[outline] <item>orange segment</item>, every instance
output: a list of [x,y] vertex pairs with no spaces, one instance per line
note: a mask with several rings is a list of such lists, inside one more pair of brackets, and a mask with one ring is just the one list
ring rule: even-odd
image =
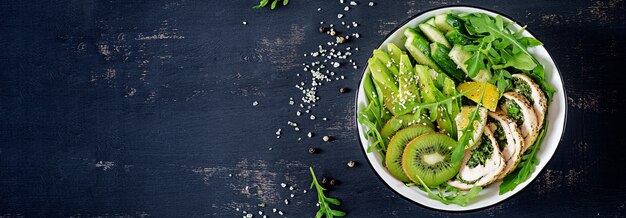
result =
[[[485,83],[479,82],[466,82],[457,86],[457,90],[462,93],[463,92],[470,90],[469,92],[465,94],[466,97],[477,103],[480,100],[484,84]],[[488,109],[492,112],[496,110],[497,105],[499,96],[499,93],[496,86],[490,83],[486,83],[485,93],[484,94],[482,103],[484,107]]]

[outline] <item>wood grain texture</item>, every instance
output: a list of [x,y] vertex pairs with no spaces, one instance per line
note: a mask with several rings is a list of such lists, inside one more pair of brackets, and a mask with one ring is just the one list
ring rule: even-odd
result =
[[[346,13],[345,21],[356,21],[361,37],[347,44],[359,50],[351,58],[360,64],[366,62],[370,52],[388,32],[412,15],[435,7],[460,4],[456,1],[375,1],[377,6],[369,7],[362,0],[347,13],[336,0],[312,1],[292,0],[289,5],[275,10],[251,8],[256,1],[207,1],[168,0],[164,1],[5,1],[0,4],[0,44],[3,48],[0,57],[0,217],[92,217],[96,216],[215,217],[242,217],[242,210],[257,213],[261,201],[269,205],[262,211],[274,218],[271,207],[284,211],[286,217],[312,217],[316,210],[314,192],[303,193],[310,183],[309,166],[313,167],[318,175],[336,178],[340,182],[328,195],[344,200],[340,207],[352,217],[483,216],[529,217],[582,216],[625,217],[626,178],[622,163],[626,145],[620,132],[626,119],[621,114],[626,108],[624,63],[626,52],[626,20],[623,0],[546,1],[532,0],[520,2],[490,1],[463,1],[463,4],[480,6],[501,12],[524,24],[543,41],[560,68],[567,91],[569,110],[566,132],[554,157],[533,183],[515,196],[490,208],[464,213],[452,213],[430,210],[401,198],[386,187],[368,166],[358,141],[354,118],[354,91],[339,95],[339,87],[357,88],[361,69],[341,68],[336,71],[347,79],[326,84],[319,90],[320,102],[313,110],[318,120],[295,116],[296,108],[288,104],[290,96],[298,102],[302,95],[293,86],[303,80],[301,64],[313,60],[302,55],[313,51],[329,37],[318,33],[319,21],[339,23],[336,13]],[[288,120],[298,122],[303,130],[296,132],[286,124]],[[322,152],[313,156],[306,153],[309,146],[319,147]],[[347,160],[359,161],[360,166],[351,169],[346,167]],[[322,135],[331,135],[335,139],[328,143],[321,142]],[[295,187],[294,191],[280,187],[281,182]],[[284,129],[281,138],[277,140],[275,132],[279,128]],[[308,131],[315,133],[311,140],[305,136]]]

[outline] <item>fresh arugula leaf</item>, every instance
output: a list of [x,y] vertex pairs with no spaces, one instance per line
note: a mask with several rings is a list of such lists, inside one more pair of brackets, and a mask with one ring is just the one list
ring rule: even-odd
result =
[[539,160],[536,158],[536,154],[545,136],[546,130],[548,126],[548,122],[547,119],[537,139],[532,147],[530,147],[522,157],[522,161],[518,164],[517,169],[505,177],[502,182],[499,189],[499,194],[501,195],[505,193],[513,190],[518,185],[522,183],[527,180],[534,171],[537,164],[538,166]]
[[[480,186],[474,187],[465,193],[462,192],[457,189],[456,188],[455,193],[449,195],[445,195],[440,186],[437,187],[438,193],[433,193],[432,191],[423,181],[418,175],[416,175],[421,185],[420,189],[421,189],[428,193],[428,197],[432,199],[437,200],[446,205],[452,204],[456,204],[462,206],[467,206],[471,201],[477,197],[479,193],[482,189]],[[447,185],[445,189],[448,189]]]
[[315,188],[317,192],[318,197],[319,209],[316,213],[316,218],[320,218],[325,215],[327,218],[338,217],[342,217],[346,215],[345,211],[335,210],[330,207],[330,204],[338,206],[342,203],[338,199],[327,197],[325,196],[324,192],[326,189],[321,186],[318,181],[311,166],[310,170],[312,177],[312,182],[310,188],[311,189]]
[[508,29],[504,28],[504,23],[498,20],[502,20],[501,16],[496,16],[495,21],[490,17],[483,14],[474,14],[468,18],[470,24],[472,24],[467,28],[472,28],[478,33],[488,33],[493,36],[500,40],[505,41],[511,45],[513,54],[520,52],[524,54],[524,58],[529,58],[536,63],[537,61],[528,51],[526,45],[519,42],[514,35],[509,32]]
[[518,40],[521,44],[522,43],[528,47],[540,46],[544,44],[538,40],[534,38],[528,37],[521,37],[523,38],[518,38]]
[[[257,5],[252,8],[261,8],[267,6],[270,0],[261,0],[258,5]],[[275,9],[277,5],[280,0],[272,0],[271,4],[270,5],[270,9],[274,10]],[[289,1],[290,0],[282,0],[282,5],[284,6],[288,5]]]
[[259,4],[253,7],[254,8],[261,8],[266,6],[269,1],[270,0],[261,0]]
[[485,57],[483,53],[478,51],[472,54],[472,55],[465,63],[468,67],[467,66],[468,76],[471,78],[476,77],[476,76],[481,69],[486,69],[484,62]]
[[503,94],[503,93],[513,88],[513,84],[511,80],[512,78],[511,74],[507,71],[503,69],[500,69],[495,71],[494,75],[490,81],[490,83],[495,84],[498,90],[500,98]]
[[277,4],[278,0],[273,0],[273,1],[270,7],[273,11],[274,10]]
[[511,54],[505,50],[501,50],[501,54],[503,59],[506,60],[506,63],[502,65],[494,65],[493,68],[496,69],[501,69],[509,67],[513,67],[520,70],[524,70],[529,71],[534,69],[537,67],[537,63],[533,60],[532,56],[530,56],[520,52],[516,54]]
[[405,107],[394,107],[392,112],[396,115],[403,115],[409,113],[413,113],[417,115],[415,116],[420,116],[423,110],[436,111],[438,107],[442,105],[447,104],[457,99],[459,99],[466,94],[475,89],[476,88],[471,88],[467,90],[458,94],[439,99],[436,102],[426,103],[410,102],[405,104]]
[[478,112],[482,104],[486,88],[487,86],[485,81],[482,86],[481,96],[475,109],[469,118],[467,126],[462,131],[461,136],[455,145],[454,149],[451,156],[451,164],[455,166],[460,166],[465,153],[465,149],[467,149],[469,145],[469,140],[473,133],[474,127],[474,123],[477,119]]

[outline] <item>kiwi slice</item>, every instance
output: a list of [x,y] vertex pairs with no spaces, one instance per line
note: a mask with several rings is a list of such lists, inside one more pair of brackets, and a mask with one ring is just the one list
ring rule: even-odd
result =
[[416,119],[414,114],[406,114],[402,115],[398,115],[391,118],[383,127],[380,132],[381,136],[384,140],[388,140],[399,130],[407,127],[414,124],[418,124],[430,127],[434,129],[434,124],[425,116],[420,117],[422,118]]
[[419,184],[418,175],[427,186],[436,186],[445,182],[451,179],[458,173],[460,165],[458,164],[453,165],[451,162],[451,155],[456,142],[450,137],[441,133],[428,133],[414,139],[408,143],[403,153],[402,162],[403,169],[407,177],[414,182]]
[[392,138],[388,144],[385,161],[386,161],[386,166],[390,173],[396,178],[404,182],[410,182],[410,180],[405,174],[402,165],[402,156],[405,148],[408,142],[419,136],[430,132],[434,132],[434,129],[430,127],[421,125],[414,125],[403,129],[397,132]]

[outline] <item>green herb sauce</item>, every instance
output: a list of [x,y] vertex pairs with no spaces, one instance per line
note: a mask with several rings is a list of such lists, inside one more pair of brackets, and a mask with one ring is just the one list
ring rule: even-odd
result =
[[507,140],[506,135],[500,122],[492,118],[489,118],[488,121],[489,123],[493,123],[496,125],[496,129],[494,132],[494,137],[496,140],[501,151],[507,144]]
[[466,165],[470,167],[470,168],[474,168],[479,165],[483,165],[484,166],[486,162],[491,156],[493,151],[492,147],[492,143],[490,139],[487,137],[483,135],[481,140],[481,144],[480,144],[471,150],[471,155],[469,160]]
[[516,92],[520,93],[521,94],[532,103],[533,103],[533,99],[531,96],[531,89],[529,85],[522,80],[518,78],[513,78],[513,81]]
[[509,99],[505,99],[505,104],[508,116],[516,120],[516,122],[518,126],[523,124],[524,120],[523,115],[522,115],[520,106],[513,100]]

